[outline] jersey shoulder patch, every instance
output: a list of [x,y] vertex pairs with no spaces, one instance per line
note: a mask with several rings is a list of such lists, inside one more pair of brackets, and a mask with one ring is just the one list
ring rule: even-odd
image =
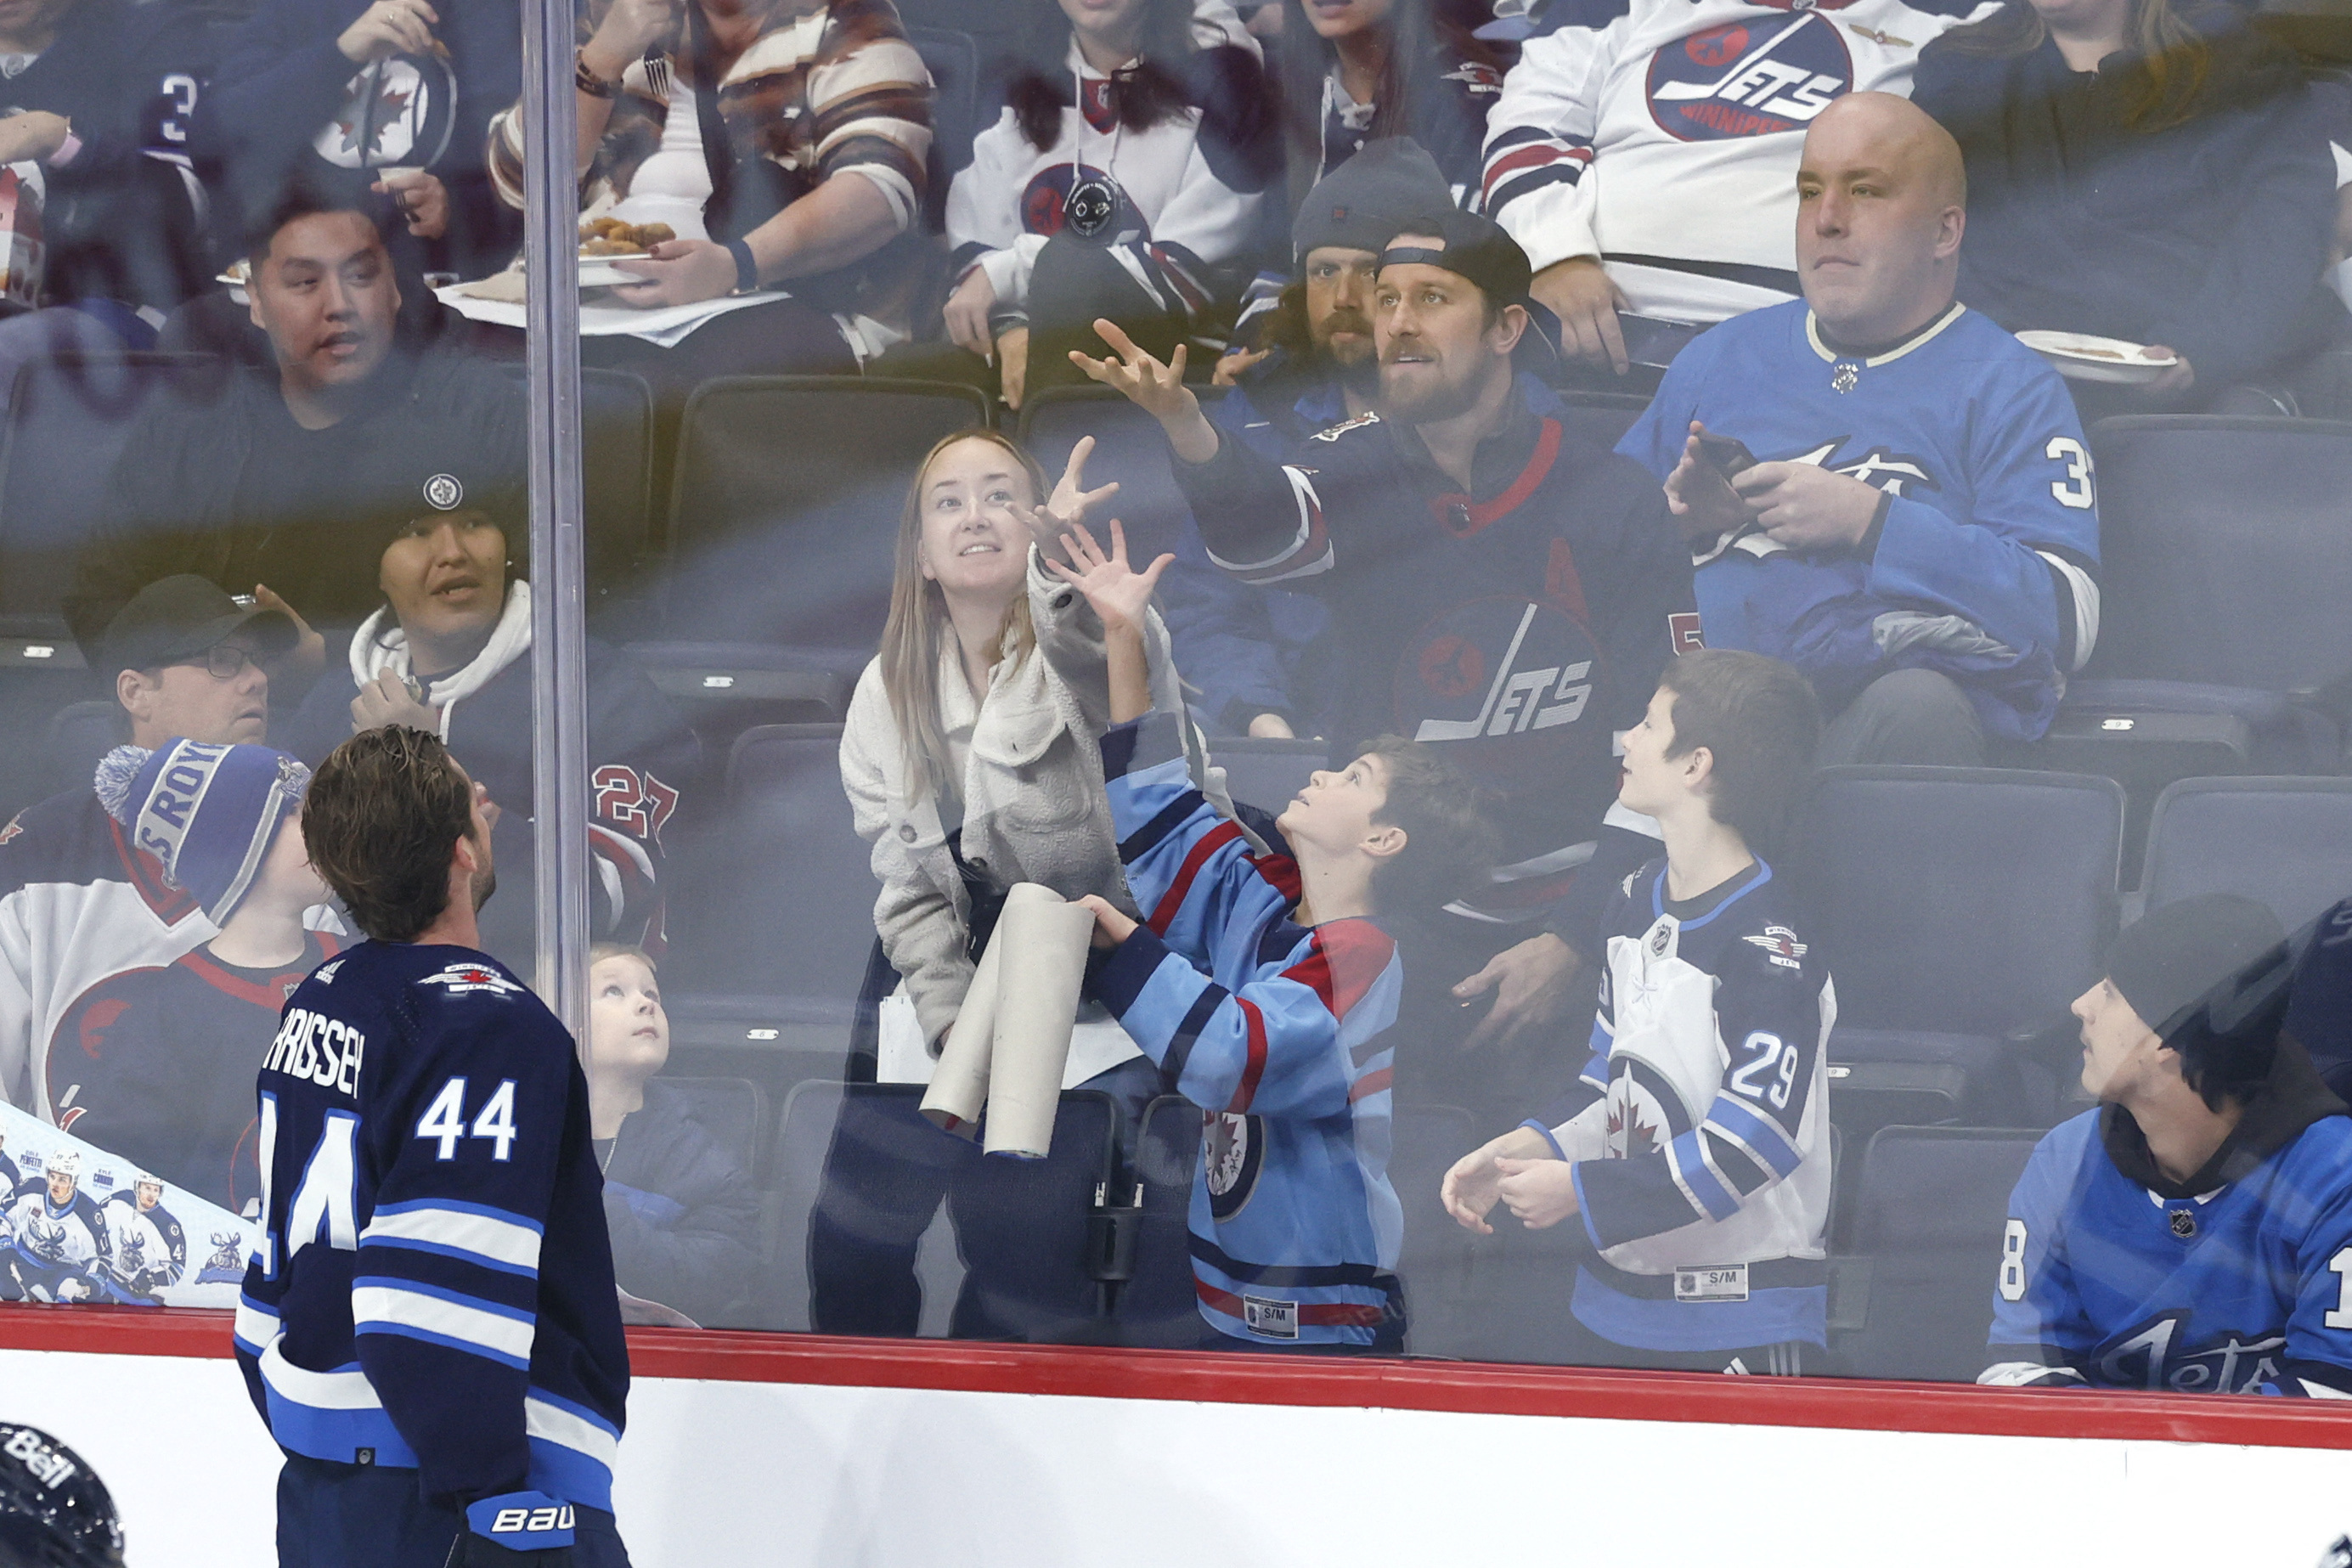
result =
[[321,965],[311,976],[322,984],[331,984],[344,960],[338,958]]
[[1369,411],[1362,415],[1341,422],[1314,434],[1310,439],[1329,443],[1337,441],[1350,431],[1363,427],[1378,425],[1381,421],[1377,412]]
[[415,983],[420,986],[436,986],[451,996],[470,994],[487,994],[501,997],[524,993],[527,988],[485,965],[458,963],[420,978]]
[[1793,970],[1801,968],[1800,961],[1808,950],[1808,944],[1796,940],[1795,933],[1786,925],[1773,923],[1765,925],[1761,931],[1744,934],[1741,940],[1761,949],[1771,964]]

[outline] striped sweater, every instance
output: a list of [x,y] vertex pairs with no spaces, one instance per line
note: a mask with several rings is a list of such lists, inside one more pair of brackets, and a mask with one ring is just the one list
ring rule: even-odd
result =
[[[793,280],[793,293],[824,308],[902,315],[906,291],[922,268],[921,225],[932,136],[931,81],[890,0],[751,0],[749,9],[766,13],[760,34],[722,72],[717,110],[727,131],[728,192],[713,198],[705,215],[713,238],[741,237],[835,175],[852,170],[871,182],[890,204],[899,232],[878,252],[834,271]],[[601,145],[580,181],[583,209],[625,196],[637,169],[659,148],[669,105],[666,82],[691,77],[690,44],[683,35],[667,46],[666,71],[639,61],[627,68]],[[488,162],[499,195],[512,206],[523,206],[524,129],[520,103],[491,121]],[[577,35],[584,45],[609,10],[609,0],[593,0],[583,9]]]
[[1205,1137],[1188,1216],[1196,1291],[1203,1320],[1225,1335],[1256,1344],[1401,1344],[1403,1300],[1394,1276],[1402,1217],[1385,1170],[1391,1142],[1391,1036],[1403,975],[1393,941],[1369,919],[1339,920],[1304,929],[1293,921],[1300,890],[1297,868],[1269,822],[1245,826],[1220,816],[1190,783],[1174,719],[1157,713],[1109,731],[1102,743],[1107,786],[1129,887],[1147,919],[1097,970],[1092,988],[1178,1091],[1203,1110]]

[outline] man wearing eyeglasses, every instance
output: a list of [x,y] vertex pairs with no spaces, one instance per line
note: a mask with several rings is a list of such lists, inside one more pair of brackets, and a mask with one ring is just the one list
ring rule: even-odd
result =
[[[0,829],[0,1094],[54,1121],[65,1108],[47,1104],[45,1060],[58,1022],[91,986],[127,969],[169,964],[219,933],[191,893],[164,881],[161,862],[108,815],[84,770],[75,786],[25,810]],[[265,741],[269,719],[269,665],[293,651],[304,635],[298,622],[278,608],[241,604],[204,578],[184,574],[157,581],[136,594],[108,625],[101,645],[127,733],[119,728],[98,751],[122,740],[153,750],[177,738],[223,745]]]

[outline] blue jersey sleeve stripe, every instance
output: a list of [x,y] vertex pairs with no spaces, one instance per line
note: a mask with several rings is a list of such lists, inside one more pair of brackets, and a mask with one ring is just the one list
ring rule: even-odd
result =
[[536,1279],[539,1271],[533,1267],[506,1262],[466,1248],[407,1237],[374,1236],[363,1237],[360,1256],[363,1261],[372,1250],[378,1248],[393,1248],[446,1258],[475,1266],[525,1279]]
[[353,1335],[379,1335],[404,1339],[485,1359],[519,1371],[528,1371],[529,1356],[497,1348],[463,1334],[447,1332],[408,1322],[390,1321],[355,1320]]
[[1791,1141],[1779,1126],[1732,1097],[1717,1096],[1703,1126],[1752,1154],[1783,1179],[1791,1174],[1801,1163],[1801,1155]]
[[1171,952],[1160,934],[1140,923],[1097,967],[1091,979],[1094,996],[1123,1021],[1134,1008],[1140,995]]
[[1170,803],[1146,823],[1120,840],[1117,850],[1122,864],[1130,864],[1141,858],[1171,834],[1179,830],[1197,812],[1207,809],[1206,798],[1189,789]]
[[1696,1131],[1679,1135],[1666,1145],[1666,1152],[1678,1186],[1694,1200],[1694,1208],[1717,1220],[1728,1219],[1739,1209],[1738,1195],[1708,1167]]
[[1161,1065],[1166,1080],[1172,1083],[1180,1079],[1201,1034],[1232,994],[1223,987],[1212,982],[1205,985],[1179,1025],[1161,1060]]
[[446,1197],[435,1196],[378,1205],[373,1212],[371,1225],[386,1215],[404,1215],[425,1210],[438,1210],[451,1215],[480,1216],[526,1229],[535,1234],[543,1234],[543,1226],[528,1216],[489,1205]]
[[536,1276],[542,1237],[541,1227],[519,1221],[514,1215],[476,1205],[456,1206],[414,1200],[392,1208],[379,1208],[359,1237],[362,1248],[372,1244],[405,1245],[478,1260],[487,1266]]

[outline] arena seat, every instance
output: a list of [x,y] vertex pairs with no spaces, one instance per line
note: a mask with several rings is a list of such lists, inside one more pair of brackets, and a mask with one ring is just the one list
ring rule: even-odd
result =
[[[658,571],[660,554],[653,500],[654,405],[650,388],[640,377],[625,372],[591,367],[581,371],[581,411],[587,613],[594,624],[614,623],[625,632],[651,613],[649,588]],[[526,364],[502,362],[495,367],[520,390],[527,383]]]
[[2185,779],[2168,787],[2156,805],[2139,887],[2139,904],[2149,910],[2203,892],[2235,892],[2268,904],[2292,933],[2352,891],[2352,777]]
[[770,1141],[769,1108],[765,1090],[749,1079],[663,1075],[658,1081],[684,1101],[686,1114],[702,1127],[719,1146],[733,1158],[748,1181],[758,1183],[763,1175],[763,1161]]
[[2041,1134],[2033,1130],[1890,1126],[1880,1129],[1871,1139],[1856,1186],[1853,1256],[1837,1258],[1832,1312],[1832,1346],[1856,1376],[1972,1382],[1983,1366],[2009,1196]]
[[627,644],[625,650],[678,710],[701,742],[706,759],[726,756],[743,731],[753,727],[788,723],[838,723],[845,720],[855,680],[829,661],[793,650],[746,644],[646,641]]
[[730,754],[720,818],[681,836],[671,859],[677,890],[667,902],[670,952],[663,972],[667,989],[764,998],[775,1017],[847,1026],[874,931],[872,912],[876,890],[868,848],[857,836],[837,769],[841,726],[829,724],[761,726],[741,734]]
[[930,187],[924,205],[930,229],[936,233],[943,227],[947,191],[952,177],[971,163],[977,126],[980,53],[972,36],[951,27],[921,26],[909,22],[905,30],[931,77],[931,121],[933,138],[928,163]]
[[1133,1163],[1141,1202],[1130,1277],[1118,1291],[1114,1306],[1115,1337],[1121,1344],[1183,1348],[1200,1344],[1205,1326],[1198,1311],[1189,1247],[1189,1209],[1199,1162],[1203,1121],[1202,1109],[1180,1095],[1156,1097],[1145,1110]]
[[1853,1139],[1891,1121],[2005,1121],[2046,1112],[2053,1086],[2033,1071],[2029,1042],[2072,1026],[2066,1007],[2097,975],[2115,927],[2124,793],[2107,778],[1999,770],[1842,766],[1822,772],[1800,811],[1790,860],[1805,914],[1805,939],[1834,977],[1839,1013],[1829,1047],[1832,1113]]
[[[2250,765],[2275,772],[2336,772],[2343,758],[2342,723],[2307,700],[2318,689],[2352,674],[2352,423],[2215,416],[2147,416],[2105,419],[2091,433],[2100,489],[2105,622],[2092,660],[2064,702],[2069,729],[2105,717],[2193,716],[2212,732],[2206,756],[2227,756],[2231,719],[2245,723]],[[2115,731],[2120,745],[2133,742],[2131,731]]]
[[1651,398],[1639,394],[1601,391],[1567,390],[1558,393],[1570,411],[1573,426],[1588,432],[1613,448],[1646,408]]
[[665,637],[678,641],[748,643],[798,649],[854,679],[877,647],[887,608],[896,532],[916,467],[940,437],[987,424],[987,401],[975,388],[926,383],[850,377],[729,377],[698,387],[684,410],[669,510],[672,568],[664,603]]
[[[961,1251],[991,1259],[986,1268],[965,1271],[950,1331],[952,1337],[1010,1337],[1043,1342],[1098,1337],[1101,1288],[1087,1271],[1088,1217],[1098,1186],[1111,1175],[1115,1112],[1108,1096],[1070,1090],[1060,1097],[1049,1157],[1037,1161],[982,1157],[953,1205]],[[771,1266],[760,1305],[767,1327],[807,1326],[807,1237],[829,1162],[878,1162],[913,1174],[935,1166],[943,1154],[962,1158],[952,1139],[919,1116],[920,1086],[807,1082],[796,1087],[788,1100],[775,1147]],[[927,1291],[941,1282],[935,1274],[925,1280]]]
[[[1090,489],[1117,479],[1121,491],[1098,512],[1104,522],[1115,516],[1122,522],[1133,561],[1147,562],[1161,552],[1176,550],[1182,524],[1190,520],[1189,506],[1174,479],[1166,438],[1156,419],[1108,387],[1088,384],[1047,388],[1028,398],[1020,413],[1016,437],[1044,468],[1049,483],[1058,479],[1073,448],[1081,438],[1091,435],[1097,442],[1087,470]],[[1224,396],[1223,389],[1198,385],[1193,390],[1207,409]],[[1213,571],[1204,559],[1179,560],[1197,571]],[[1096,537],[1108,547],[1107,528],[1096,527]]]
[[92,519],[110,511],[112,468],[132,427],[154,399],[166,396],[192,406],[217,399],[231,371],[226,362],[208,355],[140,353],[113,355],[59,355],[28,361],[17,374],[0,453],[0,632],[50,641],[65,637],[61,609]]

